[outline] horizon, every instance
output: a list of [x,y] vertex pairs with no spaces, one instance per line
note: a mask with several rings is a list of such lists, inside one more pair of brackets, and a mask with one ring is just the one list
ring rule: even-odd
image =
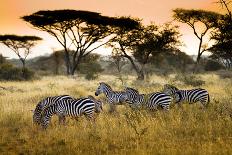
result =
[[[110,16],[126,16],[137,17],[143,19],[143,23],[147,24],[151,22],[154,22],[159,25],[168,22],[173,21],[172,14],[172,9],[178,8],[193,9],[201,9],[223,13],[223,9],[217,4],[215,0],[202,0],[201,4],[194,0],[190,0],[187,2],[184,0],[173,1],[165,0],[159,3],[157,0],[138,0],[134,1],[130,0],[120,0],[116,2],[114,1],[110,3],[105,0],[87,0],[84,2],[73,0],[56,0],[58,1],[52,0],[45,3],[38,0],[33,1],[25,0],[21,0],[21,2],[16,2],[13,0],[2,0],[0,8],[0,17],[1,21],[0,26],[0,34],[2,35],[6,34],[25,35],[33,35],[41,37],[43,40],[38,43],[32,50],[32,52],[29,56],[29,58],[51,54],[55,50],[61,50],[63,49],[56,39],[47,33],[34,29],[31,25],[19,18],[23,16],[31,14],[40,10],[50,10],[67,9],[84,10],[98,12],[103,15]],[[179,30],[182,35],[181,40],[186,46],[181,47],[182,51],[189,55],[193,55],[197,54],[198,42],[197,38],[195,37],[191,28],[185,24],[175,22],[175,24],[180,26]],[[3,56],[11,58],[18,58],[16,54],[2,44],[0,46],[0,52]],[[107,48],[100,48],[94,51],[94,53],[98,53],[104,55],[111,55],[111,49]],[[158,3],[159,5],[155,4]]]

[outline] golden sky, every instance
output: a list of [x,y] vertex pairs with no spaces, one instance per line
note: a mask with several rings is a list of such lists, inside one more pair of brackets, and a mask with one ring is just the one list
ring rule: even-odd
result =
[[[33,51],[32,57],[48,53],[50,53],[52,49],[63,49],[55,39],[45,32],[43,32],[33,29],[31,25],[28,24],[20,19],[21,16],[28,15],[40,10],[68,9],[85,10],[93,11],[101,13],[108,16],[129,16],[138,17],[143,19],[144,23],[148,23],[152,21],[158,24],[161,24],[172,20],[172,9],[178,8],[193,9],[202,9],[214,11],[219,12],[223,11],[218,4],[214,3],[217,0],[0,0],[0,34],[6,34],[29,35],[36,35],[42,37],[43,41],[36,46]],[[193,54],[197,51],[197,47],[198,43],[189,26],[181,24],[180,31],[183,34],[182,39],[186,46],[182,49],[189,54]],[[4,46],[0,45],[0,52],[5,56],[18,58],[10,51]],[[101,51],[104,49],[100,49]]]

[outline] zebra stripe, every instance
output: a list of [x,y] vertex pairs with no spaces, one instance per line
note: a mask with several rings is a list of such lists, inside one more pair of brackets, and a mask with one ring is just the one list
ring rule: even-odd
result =
[[207,106],[210,101],[210,99],[208,91],[204,89],[200,88],[193,89],[189,90],[180,90],[174,86],[166,84],[165,86],[164,84],[164,88],[163,92],[172,96],[173,96],[174,99],[176,103],[180,103],[184,101],[191,103],[195,103],[199,101],[203,106]]
[[48,97],[42,100],[37,104],[35,109],[34,111],[33,118],[33,122],[38,125],[41,123],[41,114],[45,108],[57,102],[58,101],[68,99],[72,99],[72,97],[68,95],[60,95],[62,96],[58,96]]
[[169,95],[159,92],[152,93],[148,94],[138,94],[138,91],[132,88],[128,88],[127,86],[126,91],[128,98],[129,102],[133,104],[133,105],[137,107],[139,106],[143,106],[145,105],[148,109],[152,110],[156,110],[158,107],[159,106],[166,110],[169,110],[170,102],[171,104],[171,97]]
[[65,117],[67,116],[76,117],[85,114],[87,118],[94,121],[94,112],[100,112],[102,108],[102,104],[98,105],[96,105],[100,103],[98,102],[94,102],[92,99],[88,98],[81,98],[79,99],[74,99],[60,100],[53,104],[45,108],[43,112],[42,113],[42,123],[41,123],[43,128],[47,128],[47,126],[48,126],[52,116],[55,114],[62,118],[62,122],[65,123]]

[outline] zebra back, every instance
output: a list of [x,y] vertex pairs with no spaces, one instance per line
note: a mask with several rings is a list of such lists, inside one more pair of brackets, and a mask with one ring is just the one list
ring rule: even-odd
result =
[[194,103],[200,101],[203,106],[207,105],[210,101],[210,99],[208,91],[204,89],[200,88],[193,89],[187,90],[180,90],[177,88],[171,85],[165,85],[164,88],[164,93],[171,95],[174,99],[175,103],[179,103],[183,101],[186,101],[190,103]]
[[86,118],[92,119],[94,114],[95,108],[95,103],[92,99],[86,98],[81,98],[79,99],[74,99],[60,100],[53,104],[49,106],[48,106],[43,110],[42,115],[41,123],[44,128],[46,128],[48,125],[52,116],[55,114],[62,117],[69,116],[75,117],[80,116],[84,114],[88,117]]

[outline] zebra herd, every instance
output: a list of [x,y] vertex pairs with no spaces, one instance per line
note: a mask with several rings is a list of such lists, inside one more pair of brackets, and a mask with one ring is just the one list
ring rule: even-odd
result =
[[[204,89],[200,88],[188,90],[180,90],[173,86],[168,84],[164,85],[163,92],[155,92],[147,94],[140,94],[139,91],[133,88],[127,87],[122,91],[115,91],[107,84],[101,81],[94,95],[97,96],[103,93],[106,97],[110,106],[110,111],[115,110],[115,105],[127,104],[131,107],[135,108],[144,107],[151,110],[156,110],[159,106],[163,109],[168,111],[171,103],[173,102],[179,104],[179,105],[185,101],[190,103],[194,103],[199,102],[206,107],[210,101],[209,97],[209,93]],[[96,113],[100,113],[103,109],[103,102],[94,98],[93,96],[84,97],[82,98],[76,99],[68,95],[62,95],[58,96],[48,97],[40,101],[36,106],[33,116],[33,121],[35,124],[40,125],[44,128],[47,128],[51,119],[52,115],[57,115],[59,119],[59,124],[65,124],[65,120],[66,116],[70,116],[76,119],[80,116],[84,115],[95,123]]]

